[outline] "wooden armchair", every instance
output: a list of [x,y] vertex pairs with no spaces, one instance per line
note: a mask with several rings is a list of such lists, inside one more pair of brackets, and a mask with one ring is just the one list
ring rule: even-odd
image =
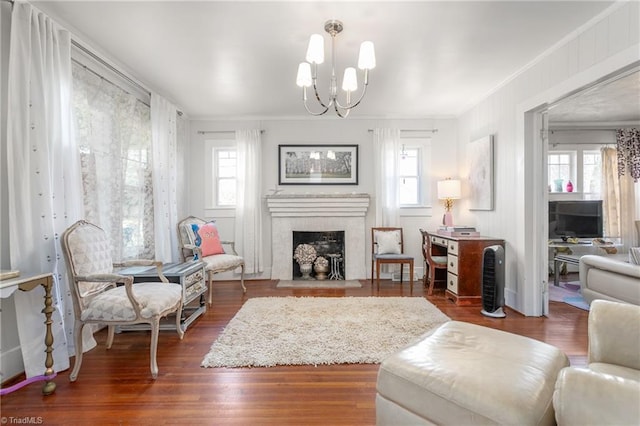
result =
[[[180,322],[183,304],[181,285],[169,283],[162,273],[162,263],[151,260],[130,261],[115,265],[112,261],[110,243],[106,234],[101,228],[85,221],[78,221],[62,234],[62,244],[67,266],[74,308],[75,320],[74,336],[75,340],[75,363],[69,379],[75,382],[81,366],[83,353],[82,338],[82,330],[86,324],[106,324],[108,328],[107,348],[111,348],[114,337],[115,326],[143,323],[149,323],[151,328],[150,365],[152,377],[157,379],[158,369],[156,358],[160,318],[172,313],[176,314],[176,329],[181,340],[184,334]],[[131,266],[133,265],[156,265],[162,282],[146,282],[133,284],[133,277],[114,274],[113,266]]]
[[372,229],[371,278],[373,283],[374,271],[374,265],[376,272],[376,281],[379,289],[380,268],[382,264],[400,264],[400,282],[403,282],[403,265],[408,263],[410,271],[410,279],[411,291],[413,287],[414,258],[404,253],[403,229],[396,227],[374,227]]
[[431,240],[428,233],[422,229],[420,229],[422,236],[422,251],[426,268],[429,270],[424,272],[423,283],[425,286],[429,285],[428,290],[428,295],[432,295],[435,282],[436,269],[447,269],[447,256],[443,256],[433,255]]
[[212,255],[207,250],[203,250],[203,242],[198,240],[203,238],[194,229],[194,224],[197,230],[206,225],[214,225],[194,216],[189,216],[178,223],[178,240],[180,247],[180,251],[183,261],[191,260],[198,258],[206,263],[205,270],[207,274],[207,280],[209,289],[208,304],[212,305],[212,287],[214,274],[241,268],[241,277],[240,282],[244,293],[246,289],[244,282],[244,269],[245,265],[244,260],[235,250],[235,245],[233,241],[221,241],[217,235],[217,229],[213,230],[221,248],[211,250]]

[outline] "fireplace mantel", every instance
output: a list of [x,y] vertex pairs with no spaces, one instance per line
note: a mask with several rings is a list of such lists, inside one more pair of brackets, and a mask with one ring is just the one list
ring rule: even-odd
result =
[[333,217],[356,216],[365,216],[369,205],[370,199],[369,194],[363,193],[339,193],[337,194],[280,194],[267,196],[267,205],[272,216],[275,217],[297,217],[322,216]]
[[314,232],[345,231],[345,279],[357,279],[366,278],[365,218],[370,201],[369,193],[306,194],[279,194],[266,196],[267,205],[272,217],[272,279],[279,279],[288,280],[292,279],[293,246],[292,235],[293,231],[310,231]]

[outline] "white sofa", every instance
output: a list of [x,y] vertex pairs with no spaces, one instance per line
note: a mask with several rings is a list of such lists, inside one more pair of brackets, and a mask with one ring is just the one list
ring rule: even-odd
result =
[[588,323],[589,342],[588,353],[588,364],[587,368],[568,367],[561,371],[556,382],[553,398],[553,404],[558,425],[640,425],[640,307],[626,304],[596,299],[591,305]]
[[581,288],[581,293],[585,301],[589,303],[596,299],[602,299],[617,302],[622,302],[640,305],[640,265],[635,265],[628,262],[624,261],[622,257],[613,257],[593,255],[585,255],[580,258],[579,265],[579,276]]

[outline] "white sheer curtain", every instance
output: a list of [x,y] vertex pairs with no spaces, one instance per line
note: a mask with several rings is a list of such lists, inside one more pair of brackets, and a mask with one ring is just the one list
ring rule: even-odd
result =
[[615,147],[605,147],[601,149],[602,159],[602,185],[603,205],[605,224],[605,237],[620,237],[622,245],[621,252],[628,252],[629,247],[634,246],[638,244],[635,227],[636,213],[636,189],[634,186],[633,178],[628,174],[619,176],[618,171],[618,156]]
[[263,261],[262,236],[261,161],[261,138],[259,130],[237,130],[236,134],[237,152],[237,183],[235,229],[235,242],[237,251],[245,259],[245,273],[259,273],[264,271]]
[[400,144],[400,129],[382,128],[384,129],[374,129],[373,133],[374,151],[374,167],[376,178],[375,184],[376,204],[376,226],[399,226],[400,222],[399,217],[398,172],[398,155]]
[[177,262],[179,258],[177,236],[177,150],[176,127],[177,111],[176,107],[163,97],[153,93],[151,97],[151,112],[153,167],[153,187],[155,242],[155,259],[165,262]]
[[[73,354],[73,310],[59,238],[65,229],[82,216],[81,182],[77,150],[71,135],[71,83],[70,34],[27,2],[16,2],[13,6],[8,77],[8,108],[7,125],[8,203],[10,227],[10,251],[11,267],[24,273],[53,273],[54,281],[53,293],[55,310],[53,314],[54,349],[53,354],[55,372],[69,368],[69,354]],[[43,291],[39,288],[32,291],[14,293],[20,342],[27,378],[43,374],[45,356],[43,314]]]

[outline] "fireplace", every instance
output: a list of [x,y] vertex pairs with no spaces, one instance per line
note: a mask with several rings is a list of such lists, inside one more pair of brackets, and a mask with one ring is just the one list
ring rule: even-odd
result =
[[[322,231],[318,232],[300,231],[293,231],[292,233],[293,245],[292,243],[293,250],[292,257],[296,249],[301,244],[308,244],[314,248],[318,257],[324,257],[328,262],[329,270],[326,279],[343,280],[345,275],[345,266],[344,231]],[[300,270],[300,265],[295,260],[292,264],[292,276],[294,280],[302,279],[303,275]],[[311,277],[318,279],[325,279],[325,277],[312,272]]]
[[354,193],[352,194],[280,194],[267,196],[267,205],[272,217],[271,221],[272,243],[271,248],[272,258],[271,279],[292,280],[294,277],[294,269],[297,262],[292,258],[295,248],[293,240],[293,231],[314,233],[344,231],[343,240],[344,245],[341,272],[345,280],[366,279],[366,245],[365,218],[370,199],[368,194]]

